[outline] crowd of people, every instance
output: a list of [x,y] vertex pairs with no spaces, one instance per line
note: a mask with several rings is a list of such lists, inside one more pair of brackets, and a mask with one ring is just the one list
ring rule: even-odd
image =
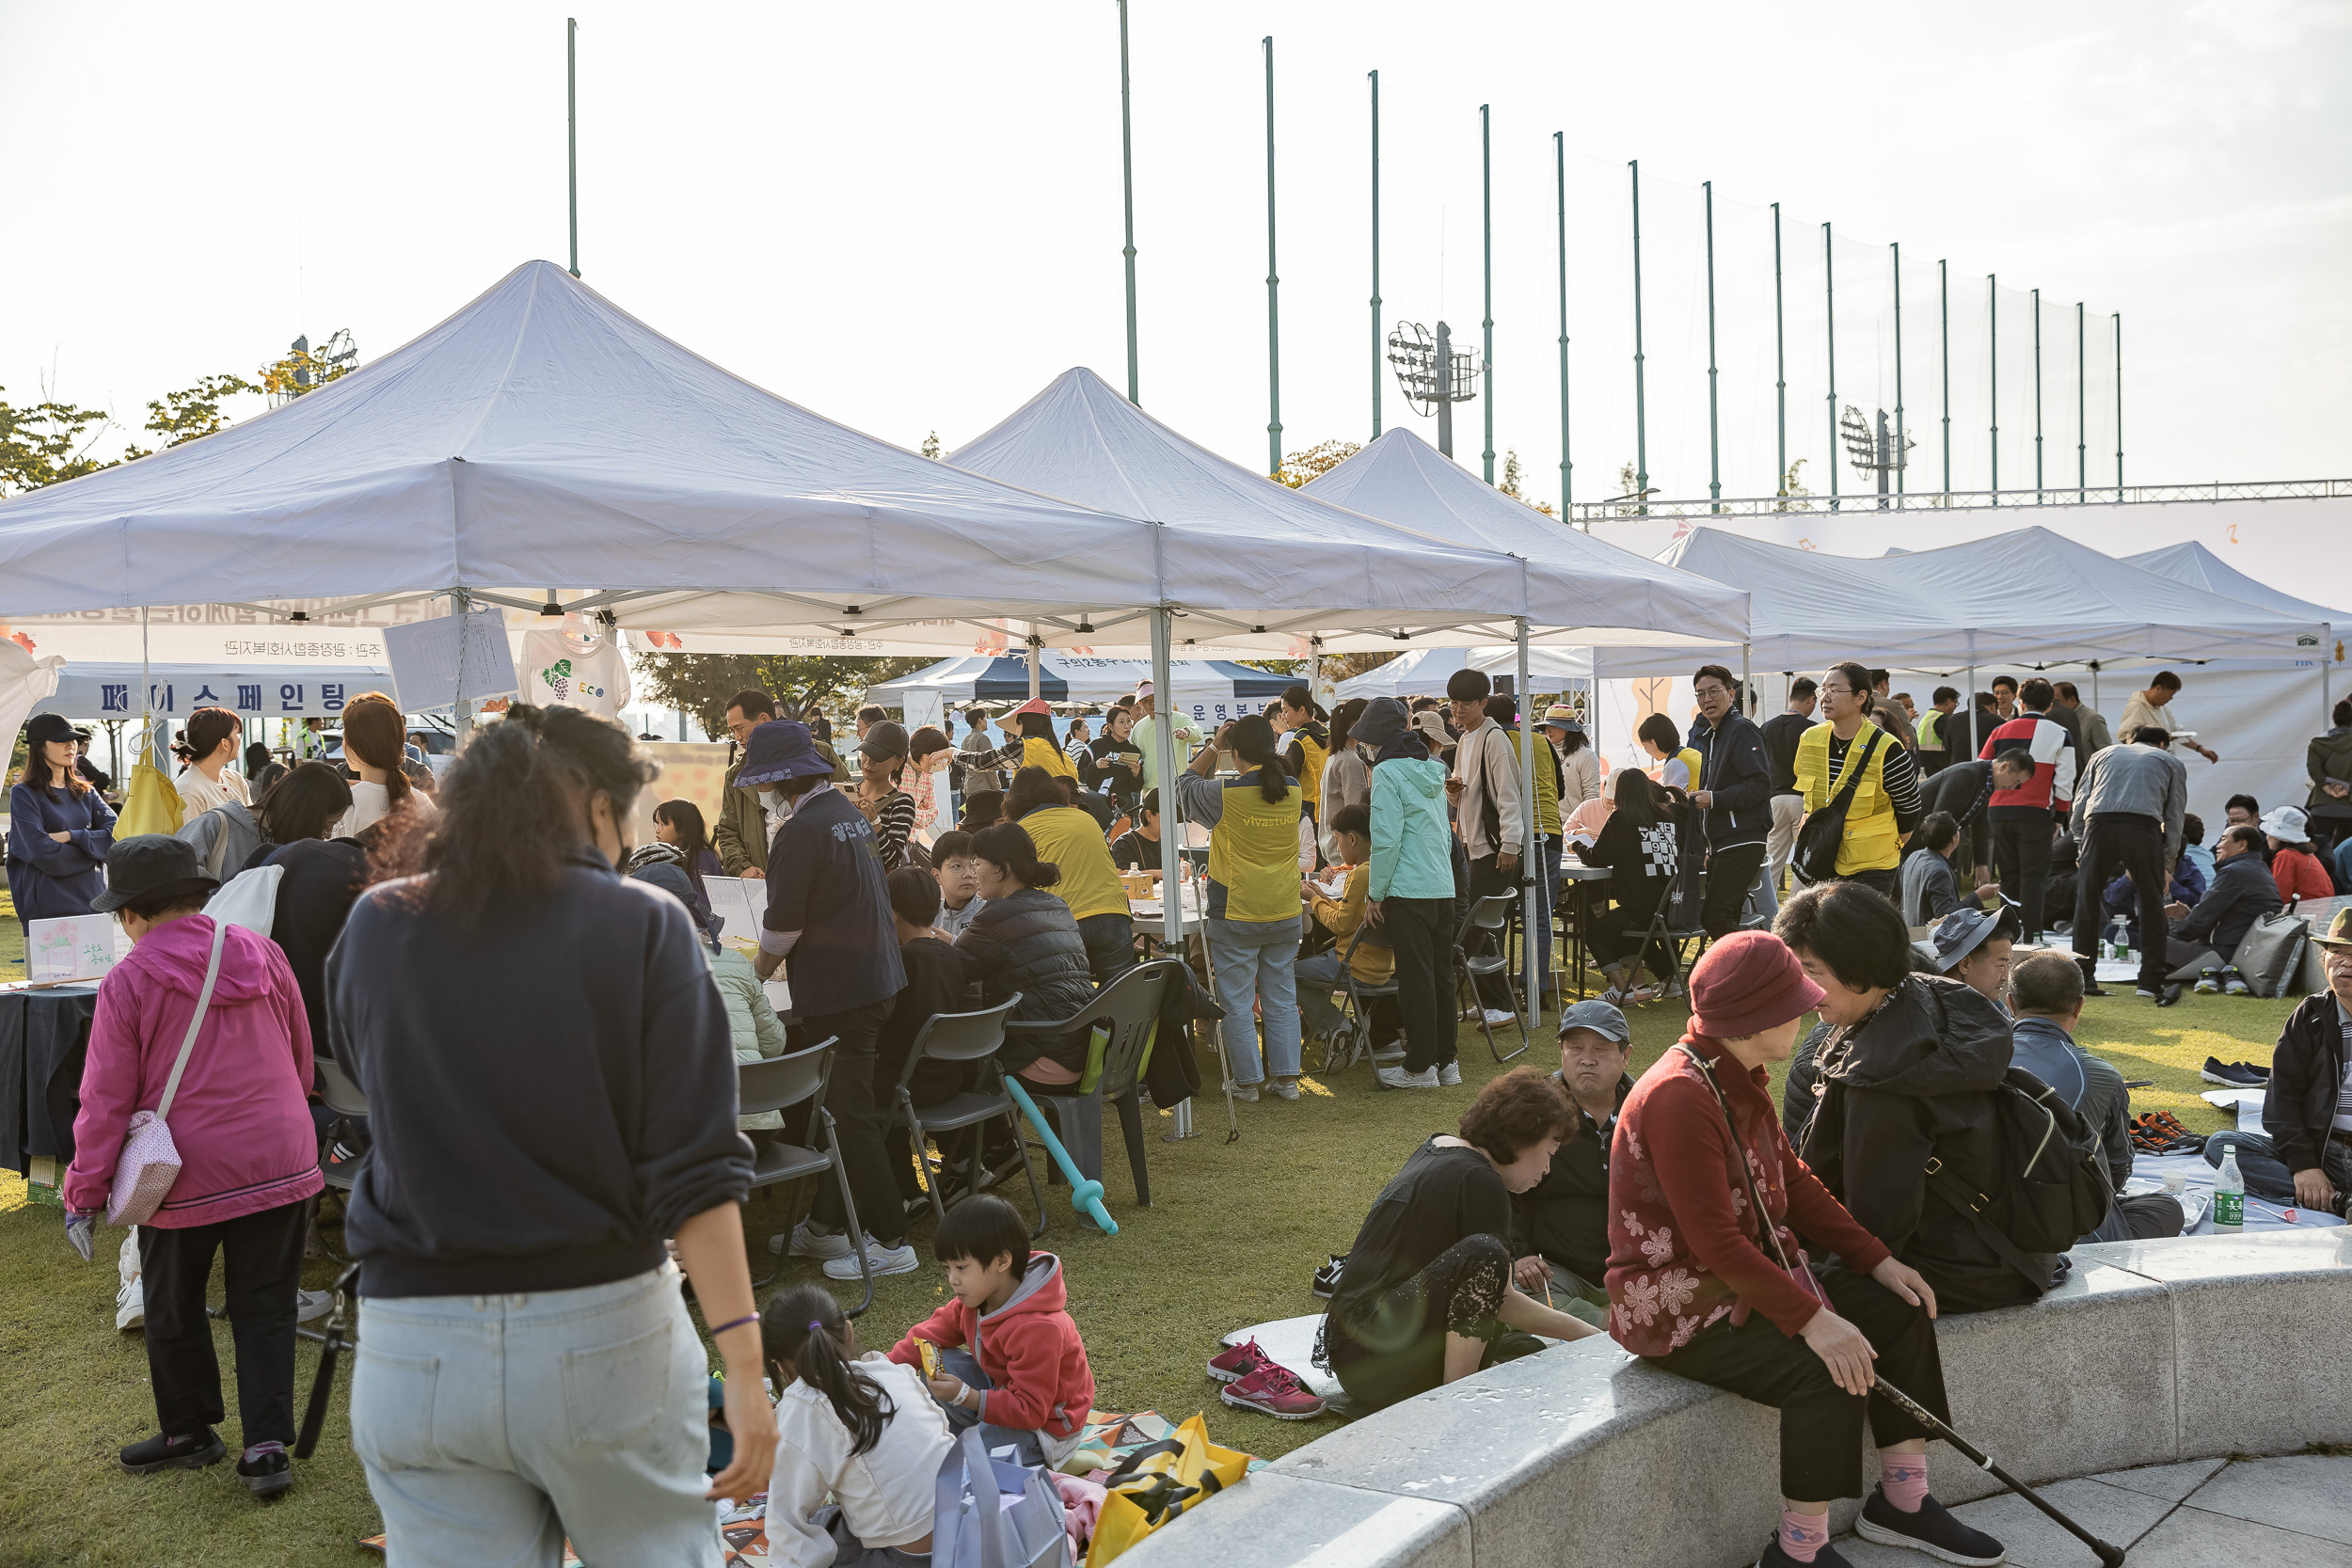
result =
[[[522,1555],[551,1528],[611,1560],[706,1550],[711,1497],[767,1490],[779,1560],[903,1562],[928,1549],[930,1484],[964,1426],[1050,1465],[1073,1448],[1094,1391],[1059,1263],[993,1194],[1009,1138],[934,1156],[892,1121],[902,1084],[919,1109],[996,1075],[1068,1094],[1088,1068],[1086,1031],[1020,1030],[981,1068],[916,1058],[930,1018],[1002,1006],[1018,1023],[1068,1021],[1151,951],[1126,879],[1184,880],[1173,823],[1202,830],[1200,951],[1233,1098],[1298,1100],[1309,1043],[1365,1027],[1383,1089],[1458,1085],[1458,1027],[1558,1009],[1559,1073],[1498,1076],[1382,1190],[1338,1276],[1317,1354],[1359,1409],[1375,1409],[1559,1340],[1602,1332],[1669,1369],[1782,1407],[1784,1520],[1767,1561],[1824,1561],[1826,1499],[1858,1495],[1864,1421],[1882,1456],[1864,1533],[1966,1562],[1998,1555],[1926,1495],[1922,1429],[1869,1389],[1880,1373],[1942,1413],[1932,1317],[2027,1302],[2052,1288],[2074,1242],[2178,1233],[2176,1202],[2115,1196],[2131,1161],[2122,1074],[2074,1039],[2109,911],[2137,933],[2143,994],[2241,987],[2231,954],[2280,898],[2329,893],[2352,828],[2352,703],[2312,747],[2305,807],[2233,800],[2207,866],[2173,744],[2170,675],[2136,696],[2116,740],[2070,689],[2002,677],[1966,717],[1949,687],[1917,715],[1881,672],[1845,662],[1792,686],[1788,710],[1760,724],[1728,669],[1701,667],[1689,728],[1652,714],[1637,736],[1656,768],[1604,774],[1576,710],[1554,704],[1523,752],[1515,696],[1465,670],[1436,698],[1350,700],[1327,714],[1304,686],[1208,735],[1146,687],[1064,742],[1042,702],[1016,708],[1000,744],[975,711],[963,738],[861,709],[847,755],[770,693],[748,689],[724,705],[735,751],[718,812],[664,800],[644,846],[629,828],[653,770],[620,726],[571,708],[514,706],[435,775],[388,695],[353,699],[338,760],[241,760],[236,716],[203,708],[184,727],[179,834],[122,836],[70,723],[38,717],[12,800],[9,874],[20,917],[114,911],[135,945],[102,985],[63,1200],[85,1250],[136,1117],[167,1106],[182,1174],[133,1239],[159,1432],[120,1452],[129,1471],[201,1467],[227,1456],[204,1284],[222,1259],[235,1338],[243,1481],[262,1497],[292,1485],[294,1341],[325,1156],[354,1169],[342,1236],[361,1272],[353,1436],[387,1526],[416,1562]],[[840,1282],[920,1269],[910,1223],[937,1185],[954,1199],[930,1243],[952,1300],[882,1357],[866,1352],[821,1286],[755,1303],[739,1212],[764,1149],[814,1135],[737,1105],[736,1068],[824,1042],[832,1046],[824,1100],[857,1225],[833,1183],[771,1247]],[[2352,919],[2320,939],[2333,992],[2298,1007],[2281,1045],[2269,1136],[2237,1141],[2250,1185],[2340,1212],[2352,1186]],[[2006,1204],[2003,1075],[2014,1061],[2055,1088],[2090,1149],[2060,1214]],[[1472,904],[1534,885],[1539,993],[1461,967]],[[1684,1044],[1636,1081],[1626,1009],[1677,992],[1692,1006]],[[721,941],[706,878],[766,883],[755,952]],[[1559,958],[1571,914],[1607,989],[1563,1008]],[[268,870],[260,925],[205,912],[218,889]],[[330,1059],[368,1098],[362,1119],[326,1111],[318,1063]],[[1297,1382],[1249,1376],[1234,1403],[1293,1415]],[[1608,875],[1597,908],[1561,900],[1565,856]],[[2066,911],[2075,950],[2010,961]],[[683,1279],[726,1372],[714,1393]],[[1177,771],[1158,776],[1158,725],[1174,729]]]

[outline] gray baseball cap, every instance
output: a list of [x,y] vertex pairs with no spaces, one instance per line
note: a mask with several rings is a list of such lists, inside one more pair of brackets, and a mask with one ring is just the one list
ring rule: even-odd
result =
[[1622,1045],[1629,1043],[1629,1027],[1624,1014],[1614,1006],[1596,999],[1574,1003],[1563,1011],[1559,1023],[1559,1034],[1564,1035],[1569,1030],[1579,1028],[1590,1029]]

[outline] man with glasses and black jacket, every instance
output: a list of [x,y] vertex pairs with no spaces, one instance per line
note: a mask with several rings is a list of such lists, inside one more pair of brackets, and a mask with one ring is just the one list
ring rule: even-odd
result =
[[1772,816],[1772,774],[1759,726],[1736,709],[1735,695],[1740,686],[1723,664],[1707,664],[1696,670],[1692,685],[1701,714],[1689,732],[1686,743],[1700,754],[1701,764],[1689,799],[1699,813],[1698,847],[1706,856],[1707,883],[1701,919],[1711,941],[1738,928],[1745,900],[1764,863]]

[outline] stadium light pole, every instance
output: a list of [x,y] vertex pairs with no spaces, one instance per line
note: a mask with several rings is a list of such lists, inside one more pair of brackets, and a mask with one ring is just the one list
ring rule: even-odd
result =
[[2124,481],[2122,406],[2122,379],[2121,356],[2121,317],[2119,311],[2112,316],[2114,339],[2116,424],[2117,448],[2116,461],[2118,501],[2122,502]]
[[1906,432],[1903,390],[1899,242],[1891,245],[1893,256],[1893,303],[1896,420],[1895,483],[1898,496],[1904,494],[1908,445]]
[[2040,313],[2040,290],[2036,288],[2030,291],[2033,318],[2033,357],[2034,380],[2036,502],[2041,505],[2044,479],[2043,467],[2043,417],[2042,347],[2042,330]]
[[1708,305],[1708,382],[1710,470],[1710,512],[1720,512],[1720,467],[1716,311],[1712,218],[1711,180],[1703,182],[1705,209],[1707,300]]
[[1834,263],[1832,225],[1823,223],[1826,303],[1828,390],[1827,404],[1829,434],[1831,511],[1838,510],[1839,465],[1836,456],[1839,447],[1839,427],[1835,381],[1836,359],[1835,353]]
[[575,278],[580,277],[578,250],[576,51],[577,20],[566,18],[567,150],[568,174],[567,179],[569,215],[569,271]]
[[[1645,395],[1644,356],[1638,159],[1628,163],[1631,175],[1635,349],[1637,420],[1636,498],[1645,498],[1649,488],[1646,466],[1645,430]],[[1646,504],[1638,509],[1645,515]]]
[[1567,328],[1567,257],[1565,187],[1565,133],[1555,133],[1555,171],[1557,194],[1559,315],[1560,320],[1559,351],[1562,451],[1562,519],[1568,520],[1572,502],[1572,451],[1570,435],[1569,366],[1569,340]]
[[1276,206],[1275,92],[1273,40],[1269,34],[1263,40],[1265,81],[1266,168],[1268,258],[1269,398],[1269,476],[1279,472],[1282,463],[1279,388],[1279,275],[1276,261]]
[[[1939,260],[1939,310],[1941,329],[1940,361],[1942,385],[1943,493],[1947,499],[1951,491],[1951,452],[1948,295],[1948,261]],[[1973,690],[1968,699],[1973,705]]]
[[1136,285],[1132,164],[1132,144],[1128,12],[1127,0],[1119,0],[1120,62],[1125,238],[1124,256],[1128,385],[1126,389],[1130,402],[1139,406]]
[[1485,450],[1483,453],[1484,477],[1490,486],[1495,483],[1495,468],[1492,362],[1493,328],[1491,295],[1492,247],[1489,105],[1480,105],[1482,157],[1483,334],[1482,353],[1486,381],[1484,406]]
[[1990,489],[1996,505],[1998,493],[1998,416],[1997,394],[1998,367],[1997,353],[1997,274],[1988,274],[1989,383],[1990,456]]
[[1776,409],[1778,478],[1775,489],[1784,498],[1788,493],[1788,465],[1786,445],[1785,325],[1783,300],[1783,273],[1780,202],[1772,203],[1773,238],[1776,352]]
[[2077,502],[2087,499],[2087,389],[2086,381],[2087,364],[2085,313],[2083,302],[2078,301],[2076,309],[2077,341],[2077,388],[2078,397],[2077,419]]
[[1372,436],[1376,441],[1382,431],[1383,334],[1382,329],[1383,304],[1379,278],[1380,224],[1379,128],[1379,73],[1376,69],[1370,71],[1371,225]]

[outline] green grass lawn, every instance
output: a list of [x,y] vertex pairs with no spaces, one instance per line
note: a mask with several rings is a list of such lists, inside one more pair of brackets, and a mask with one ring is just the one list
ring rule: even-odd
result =
[[[1365,1067],[1319,1082],[1298,1101],[1241,1105],[1241,1140],[1227,1145],[1222,1101],[1201,1103],[1198,1139],[1159,1143],[1165,1117],[1150,1127],[1153,1208],[1136,1207],[1116,1126],[1106,1130],[1105,1187],[1121,1234],[1104,1238],[1071,1212],[1065,1190],[1047,1189],[1052,1227],[1041,1244],[1064,1257],[1073,1313],[1085,1336],[1104,1409],[1154,1409],[1174,1420],[1204,1409],[1217,1441],[1272,1457],[1329,1430],[1330,1422],[1284,1423],[1220,1407],[1201,1366],[1226,1330],[1317,1309],[1309,1278],[1327,1253],[1346,1250],[1372,1197],[1422,1137],[1444,1130],[1495,1069],[1475,1028],[1463,1036],[1464,1085],[1455,1090],[1377,1092]],[[101,1231],[99,1261],[84,1265],[64,1243],[58,1211],[27,1205],[21,1180],[0,1174],[0,1568],[35,1564],[332,1564],[380,1561],[351,1544],[379,1525],[349,1442],[342,1375],[326,1438],[289,1496],[266,1507],[252,1504],[226,1466],[134,1479],[119,1472],[113,1450],[154,1430],[142,1342],[112,1328],[119,1233]],[[2197,1097],[2204,1056],[2265,1061],[2290,1004],[2195,996],[2163,1013],[2126,995],[2092,1001],[2082,1037],[2133,1078],[2156,1081],[2134,1094],[2135,1110],[2169,1109],[2195,1131],[2217,1130],[2225,1118]],[[882,1280],[866,1323],[868,1344],[886,1344],[945,1298],[939,1270]],[[1686,1017],[1678,1002],[1638,1009],[1633,1020],[1637,1072],[1677,1039]],[[762,1199],[748,1220],[757,1239],[778,1228],[790,1212],[782,1199]],[[306,1342],[297,1353],[297,1404],[306,1398],[318,1350]],[[306,1285],[330,1284],[336,1266],[321,1260],[307,1269]],[[0,978],[22,974],[21,955],[0,947]],[[0,942],[18,942],[12,914],[0,906]],[[1557,1058],[1541,1043],[1525,1059],[1549,1070]],[[224,1372],[230,1363],[230,1336],[215,1329]],[[796,1262],[787,1279],[809,1278],[814,1267]]]

